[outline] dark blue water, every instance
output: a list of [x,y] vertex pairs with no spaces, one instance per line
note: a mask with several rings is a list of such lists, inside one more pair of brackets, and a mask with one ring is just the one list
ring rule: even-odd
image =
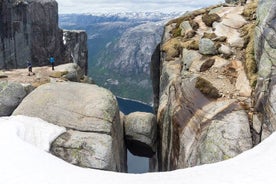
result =
[[153,113],[153,107],[145,103],[129,99],[121,98],[122,97],[117,97],[118,104],[121,112],[122,112],[126,115],[131,113],[134,112],[140,111],[141,112],[148,112]]
[[[131,113],[134,112],[140,111],[141,112],[148,112],[153,113],[153,109],[152,106],[146,104],[138,101],[117,97],[118,104],[121,112],[122,112],[126,115]],[[128,151],[127,157],[128,167],[128,173],[143,173],[148,172],[149,168],[149,160],[148,158],[135,156],[133,155]]]

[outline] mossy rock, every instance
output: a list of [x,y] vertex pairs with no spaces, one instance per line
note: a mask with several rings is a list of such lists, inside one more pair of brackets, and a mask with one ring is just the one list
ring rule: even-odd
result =
[[212,27],[213,22],[220,21],[220,16],[218,14],[214,13],[210,14],[206,14],[202,16],[202,20],[205,24],[206,26],[211,27]]
[[8,77],[7,74],[6,76],[4,72],[0,71],[0,78],[8,78]]
[[221,97],[221,95],[219,93],[218,89],[213,86],[209,81],[203,78],[199,77],[198,77],[196,82],[195,87],[200,90],[202,94],[204,94],[207,98],[216,99]]
[[50,79],[49,78],[45,78],[43,79],[39,79],[35,80],[32,84],[33,87],[36,88],[44,84],[46,84],[50,82]]
[[196,31],[192,30],[190,31],[188,31],[185,35],[186,40],[187,39],[191,39],[192,38],[196,35]]
[[213,39],[213,41],[224,43],[222,42],[226,42],[227,38],[226,36],[220,36]]
[[257,64],[255,60],[254,45],[254,41],[255,29],[256,25],[253,23],[245,25],[242,29],[243,34],[244,32],[244,39],[246,40],[245,45],[245,70],[247,77],[249,80],[251,87],[255,87],[257,79],[257,75],[258,69]]
[[198,50],[199,48],[199,41],[197,40],[191,39],[193,40],[189,40],[183,43],[182,46],[184,48],[191,50]]
[[55,78],[63,78],[61,77],[65,75],[68,74],[68,71],[56,71],[52,72],[49,76]]
[[202,39],[203,38],[207,38],[212,40],[213,39],[217,37],[218,36],[214,33],[210,33],[204,32]]
[[189,21],[189,22],[193,30],[197,31],[199,27],[199,25],[196,21],[192,20]]
[[244,10],[242,14],[247,20],[255,20],[256,18],[256,11],[258,4],[256,0],[254,3],[254,1],[251,3],[246,4]]
[[169,40],[161,46],[161,51],[165,52],[166,54],[166,60],[169,60],[175,57],[178,57],[180,55],[180,51],[182,50],[181,46],[181,42],[177,38],[173,38]]

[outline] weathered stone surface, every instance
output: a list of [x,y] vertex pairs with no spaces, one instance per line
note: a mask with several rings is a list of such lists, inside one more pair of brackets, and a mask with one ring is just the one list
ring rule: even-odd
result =
[[190,25],[189,21],[185,21],[180,24],[181,31],[181,35],[184,35],[188,33],[188,32],[193,30],[192,26]]
[[204,55],[214,55],[218,53],[216,52],[218,52],[214,42],[212,40],[205,38],[204,38],[200,40],[199,47],[199,52]]
[[20,84],[16,83],[0,82],[0,116],[10,116],[12,113],[24,98],[27,94],[27,92],[24,87]]
[[0,43],[0,68],[13,68],[26,66],[26,61],[29,56],[30,58],[31,48],[31,39],[30,41],[31,24],[29,15],[28,10],[28,5],[25,3],[19,3],[19,1],[14,0],[12,1],[2,0],[0,4],[0,38],[1,36]]
[[205,24],[207,26],[212,27],[212,25],[216,20],[217,22],[220,21],[220,16],[215,13],[211,14],[206,14],[202,16],[202,20]]
[[[162,146],[158,148],[160,152],[158,156],[159,160],[159,170],[170,170],[178,168],[188,167],[206,163],[210,163],[229,158],[234,156],[252,147],[252,143],[248,119],[246,114],[234,100],[223,100],[211,102],[195,88],[196,79],[192,76],[187,76],[181,79],[176,76],[169,84],[166,89],[166,92],[162,93],[158,114],[158,122],[161,131],[159,136],[161,139]],[[232,135],[232,137],[227,137],[227,135]]]
[[231,37],[227,37],[229,38],[227,40],[231,47],[237,47],[242,48],[244,45],[244,41],[240,36],[240,34],[237,29],[232,28],[225,25],[221,22],[222,23],[214,23],[213,26],[215,29],[215,34],[219,36],[224,36],[231,35]]
[[203,140],[199,147],[200,153],[205,153],[200,155],[200,163],[203,164],[218,162],[226,159],[231,158],[242,152],[252,148],[252,143],[249,125],[247,114],[243,111],[234,111],[226,115],[220,120],[213,120],[207,131],[207,135],[202,137]]
[[83,72],[82,74],[81,69],[76,63],[70,63],[66,64],[60,65],[56,67],[55,66],[55,71],[62,72],[64,72],[64,75],[60,76],[63,77],[69,80],[70,81],[76,82],[80,82],[80,80],[83,76]]
[[239,0],[225,0],[226,3],[235,3],[241,1]]
[[230,47],[229,47],[225,45],[221,45],[221,46],[218,50],[219,53],[222,54],[227,58],[232,55],[232,51],[231,51]]
[[[126,170],[126,166],[125,149],[123,135],[123,128],[120,122],[119,112],[117,102],[115,96],[109,91],[103,88],[93,85],[69,82],[63,82],[61,83],[52,83],[40,86],[27,96],[14,112],[13,115],[25,115],[33,117],[38,117],[56,125],[64,126],[69,129],[77,131],[77,135],[72,135],[71,138],[64,142],[63,141],[59,142],[61,145],[57,143],[56,147],[64,147],[65,152],[70,149],[70,146],[77,136],[84,137],[95,137],[94,134],[90,136],[90,133],[97,133],[100,138],[98,139],[104,139],[100,136],[102,135],[106,137],[110,136],[111,141],[104,142],[110,144],[106,148],[105,154],[113,155],[113,158],[103,161],[105,163],[94,168],[98,168],[122,172]],[[98,159],[92,154],[81,154],[88,151],[85,147],[84,150],[80,149],[76,149],[75,151],[70,151],[70,153],[85,156],[78,159],[83,160],[89,160],[90,166],[94,167],[97,162],[92,162]],[[68,156],[64,153],[60,153],[60,156],[67,156],[63,159],[74,162],[74,155]],[[87,139],[88,143],[85,142],[83,137],[84,144],[90,145],[91,138]],[[94,139],[95,144],[99,143],[97,139]],[[111,151],[111,154],[106,152]],[[110,169],[105,167],[110,166]],[[84,132],[88,134],[81,134]],[[66,141],[69,145],[65,144]],[[86,158],[87,155],[90,158]]]
[[139,112],[135,112],[126,116],[124,125],[125,131],[125,135],[126,143],[127,147],[131,153],[135,155],[147,157],[151,157],[155,154],[156,150],[157,125],[156,119],[155,115],[151,114],[152,113]]
[[84,167],[115,171],[117,170],[115,162],[116,162],[113,152],[114,148],[113,147],[112,140],[113,140],[111,136],[106,134],[102,134],[90,132],[83,132],[70,130],[65,133],[57,138],[53,143],[51,147],[51,152],[55,155],[65,160],[66,161],[79,166]]
[[[243,11],[245,6],[238,4],[211,8],[189,17],[184,16],[174,21],[177,24],[186,20],[198,22],[198,26],[192,39],[195,42],[199,42],[199,49],[192,49],[184,45],[191,42],[183,35],[177,36],[166,34],[166,37],[161,44],[161,49],[165,44],[167,52],[168,51],[179,47],[171,47],[176,45],[183,49],[179,59],[178,53],[169,58],[161,52],[160,56],[160,72],[159,91],[155,91],[158,95],[157,120],[159,129],[157,154],[151,160],[151,168],[155,170],[164,171],[221,161],[235,156],[255,145],[257,133],[253,130],[251,135],[251,126],[253,112],[252,103],[253,100],[251,94],[252,89],[247,78],[249,67],[247,69],[246,56],[246,49],[247,41],[252,41],[252,37],[248,38],[242,34],[240,29],[248,23],[252,25],[252,21],[243,17]],[[203,19],[208,19],[207,12],[215,13],[220,17],[218,21],[210,23],[211,27],[206,26]],[[166,25],[174,30],[173,23]],[[172,40],[177,43],[172,45]]]
[[183,49],[182,54],[183,69],[185,70],[198,71],[200,70],[200,65],[201,67],[202,61],[200,60],[202,57],[202,55],[197,51],[185,49]]
[[276,130],[276,119],[275,115],[276,111],[276,82],[275,84],[276,78],[275,62],[276,60],[276,46],[275,42],[276,28],[275,20],[276,16],[276,2],[272,0],[263,0],[259,2],[257,12],[257,24],[255,32],[255,58],[258,65],[258,75],[257,86],[255,92],[255,98],[256,102],[255,109],[259,111],[259,116],[261,117],[262,125],[263,125],[261,138],[262,140],[274,131]]

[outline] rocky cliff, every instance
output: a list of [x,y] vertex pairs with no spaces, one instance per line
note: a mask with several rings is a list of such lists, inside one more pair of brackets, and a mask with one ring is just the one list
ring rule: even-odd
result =
[[[265,137],[275,130],[275,113],[274,76],[275,48],[274,44],[275,32],[275,1],[269,0],[259,1],[257,15],[256,13],[257,1],[251,1],[246,2],[230,1],[237,4],[222,4],[188,13],[167,23],[161,44],[159,52],[160,58],[155,54],[152,58],[153,83],[158,125],[158,149],[156,157],[152,159],[152,168],[161,171],[171,170],[220,161],[233,157],[257,144]],[[156,76],[156,72],[160,72],[160,76]]]
[[[26,0],[22,1],[16,0],[9,1],[5,0],[1,0],[0,5],[0,45],[1,49],[0,56],[0,68],[3,69],[19,68],[26,67],[26,60],[31,60],[34,66],[39,66],[48,65],[48,58],[51,56],[55,56],[57,65],[70,62],[74,62],[81,65],[84,73],[87,73],[87,61],[86,34],[83,32],[74,32],[70,34],[68,31],[61,30],[58,26],[58,5],[56,1],[52,0]],[[70,46],[67,44],[70,39]]]
[[275,66],[276,62],[276,20],[275,22],[276,14],[276,2],[272,0],[260,0],[259,5],[257,11],[257,26],[255,32],[256,35],[255,40],[255,57],[257,62],[258,68],[258,78],[256,90],[255,95],[255,109],[258,113],[255,118],[256,120],[255,124],[258,124],[260,121],[260,128],[261,139],[264,139],[276,130],[276,116],[275,118],[276,110],[276,75],[276,70]]

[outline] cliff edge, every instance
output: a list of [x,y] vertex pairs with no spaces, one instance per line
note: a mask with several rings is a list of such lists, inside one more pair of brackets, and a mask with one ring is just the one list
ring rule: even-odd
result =
[[[167,23],[159,50],[158,47],[152,60],[152,72],[160,72],[160,76],[152,75],[158,125],[158,149],[156,157],[151,160],[151,168],[155,170],[164,171],[221,161],[233,157],[257,144],[275,130],[275,115],[274,74],[275,48],[273,42],[275,35],[275,26],[272,21],[275,16],[275,2],[271,0],[262,0],[264,1],[230,2],[233,4],[222,4],[188,13]],[[159,52],[160,59],[155,55]]]
[[0,55],[0,69],[13,69],[26,67],[27,60],[31,60],[34,66],[44,66],[49,64],[48,58],[52,56],[56,58],[56,63],[61,64],[73,62],[79,65],[82,69],[85,75],[87,72],[87,45],[86,47],[87,36],[84,31],[67,31],[61,30],[58,26],[58,3],[54,0],[10,0],[12,1],[4,0],[0,0],[0,46],[1,50]]

